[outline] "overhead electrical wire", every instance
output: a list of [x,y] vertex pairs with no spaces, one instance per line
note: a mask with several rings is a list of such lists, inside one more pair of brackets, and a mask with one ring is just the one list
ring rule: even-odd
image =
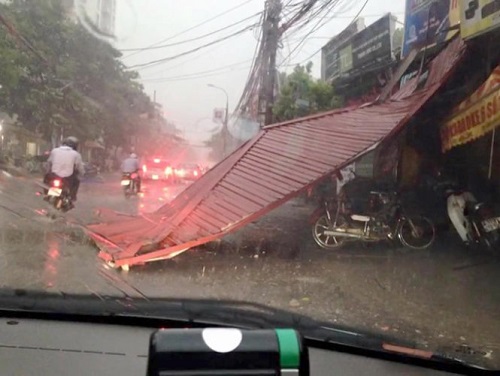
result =
[[334,9],[334,8],[337,4],[337,2],[331,2],[334,3],[330,5],[326,10],[323,15],[319,20],[313,27],[301,40],[290,52],[285,58],[284,61],[287,61],[293,54],[296,51],[303,45],[309,36],[318,30],[326,24],[329,20],[328,19],[325,23],[324,21],[329,12]]
[[[257,79],[257,75],[260,70],[260,66],[262,63],[262,57],[264,48],[264,44],[262,43],[263,35],[263,27],[260,28],[259,38],[256,44],[252,63],[243,92],[238,103],[235,107],[235,111],[232,113],[236,115],[241,111],[243,104],[248,105],[249,98],[259,85],[259,81]],[[260,22],[263,23],[263,16]]]
[[171,61],[179,58],[193,53],[205,48],[216,44],[236,36],[254,28],[257,24],[253,24],[226,36],[205,44],[184,52],[174,55],[158,59],[144,63],[134,65],[127,67],[130,69],[135,69],[140,68],[138,69],[155,66],[164,62]]
[[[183,35],[204,25],[229,13],[244,6],[254,0],[246,0],[246,1],[221,13],[218,14],[195,25],[189,28],[177,33],[158,42],[152,44],[146,47],[147,48],[156,46],[173,39],[179,36]],[[136,55],[144,51],[137,51],[122,57],[127,58]]]
[[[260,40],[256,47],[255,58],[244,89],[236,108],[235,115],[247,112],[258,94],[259,88],[262,84],[262,79],[266,73],[263,70],[264,49],[266,44],[264,39],[263,30],[262,30]],[[289,0],[282,8],[282,12],[288,12],[289,18],[280,26],[280,34],[282,34],[297,23],[311,11],[319,0],[310,0],[299,2],[292,4],[292,0]]]
[[143,51],[159,49],[175,46],[188,43],[206,38],[206,37],[211,36],[245,22],[255,17],[263,14],[262,11],[254,14],[239,21],[219,29],[203,35],[196,37],[173,43],[156,46],[147,47],[141,48],[137,48],[121,49],[119,50],[123,52],[128,51]]
[[243,64],[247,64],[253,60],[249,59],[247,60],[235,63],[214,69],[208,70],[182,75],[171,77],[141,78],[140,77],[139,81],[146,82],[160,82],[174,80],[180,78],[195,76],[202,76],[205,74],[222,71],[226,71],[230,68],[240,66]]
[[[332,19],[337,18],[337,15],[351,10],[354,7],[353,2],[349,2],[348,5],[339,1],[331,5],[326,11],[324,15],[306,35],[302,36],[300,41],[289,54],[285,58],[280,66],[286,63],[285,62],[291,58],[292,54],[300,48],[301,51],[303,46],[306,41],[310,39],[312,34],[316,32],[322,28],[332,20]],[[345,5],[340,10],[335,12],[335,14],[325,19],[328,14],[334,9],[336,5]],[[357,16],[354,17],[357,18]]]
[[[290,63],[292,64],[282,65],[287,67],[299,65],[303,64],[309,61],[320,52],[324,48],[322,47],[321,47],[312,54],[305,59],[298,63]],[[360,15],[366,6],[368,4],[369,0],[365,0],[364,4],[363,5],[358,12],[353,18],[351,22],[349,23],[347,27],[348,27],[354,23],[355,21]]]
[[[189,63],[195,61],[200,58],[216,51],[224,46],[230,39],[227,40],[210,47],[197,52],[193,53],[193,55],[186,55],[185,59],[181,58],[175,60],[174,59],[175,63],[171,62],[172,65],[168,62],[163,63],[159,69],[147,72],[151,75],[159,75],[165,72],[181,66],[184,66]],[[143,68],[144,71],[148,68]]]
[[[287,36],[287,45],[289,42],[289,38],[303,30],[310,24],[314,25],[306,34],[301,36],[298,44],[290,51],[286,59],[292,56],[308,39],[312,34],[321,28],[331,20],[340,14],[348,12],[356,6],[356,2],[345,0],[309,0],[299,1],[289,0],[282,5],[281,16],[281,23],[279,27],[280,38],[286,34]],[[262,52],[265,45],[265,41],[261,40],[257,49],[258,53],[250,71],[248,79],[235,112],[241,114],[247,112],[258,96],[259,88],[262,84],[262,79],[267,73],[262,70],[265,64],[264,59],[266,55]],[[368,1],[367,0],[355,17],[356,19],[365,7]],[[335,15],[328,17],[334,9]]]
[[193,80],[216,76],[229,73],[234,72],[245,70],[250,68],[249,64],[248,66],[232,69],[221,71],[215,71],[211,73],[196,75],[197,74],[181,76],[166,77],[165,79],[152,82],[148,82],[149,85],[159,84],[171,82]]

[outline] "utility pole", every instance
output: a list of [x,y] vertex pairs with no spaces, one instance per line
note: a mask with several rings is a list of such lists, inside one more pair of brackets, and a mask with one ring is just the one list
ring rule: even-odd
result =
[[273,114],[274,96],[276,76],[276,57],[280,35],[279,24],[282,7],[281,0],[267,0],[266,4],[265,17],[263,25],[263,39],[264,43],[262,79],[259,96],[259,111],[264,117],[263,122],[265,126],[273,122]]
[[229,96],[226,90],[225,89],[212,84],[208,84],[207,86],[221,91],[225,94],[226,100],[225,113],[223,121],[223,124],[221,132],[222,142],[222,159],[226,158],[227,150],[228,126],[229,114]]

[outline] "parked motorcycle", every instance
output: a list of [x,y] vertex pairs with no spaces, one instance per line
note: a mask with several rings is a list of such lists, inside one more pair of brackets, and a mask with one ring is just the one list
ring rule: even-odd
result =
[[462,241],[467,245],[481,248],[493,253],[499,252],[500,244],[500,216],[495,215],[493,208],[483,202],[479,202],[476,198],[470,191],[459,189],[451,183],[446,187],[445,192],[447,203],[447,210],[449,218]]
[[132,195],[137,195],[138,191],[137,186],[137,177],[138,179],[137,173],[125,173],[123,174],[122,175],[121,186],[123,187],[125,198],[129,198]]
[[55,209],[64,213],[70,210],[75,206],[72,201],[69,184],[63,179],[58,177],[53,177],[50,181],[45,193],[44,199],[52,205]]
[[98,165],[94,163],[84,163],[84,165],[85,173],[84,178],[92,178],[98,176],[100,173],[100,169]]
[[312,235],[315,241],[322,249],[335,249],[350,241],[377,242],[388,240],[392,241],[398,239],[403,246],[413,249],[424,249],[430,247],[435,239],[435,227],[431,220],[423,216],[409,216],[404,212],[398,192],[387,190],[371,190],[368,194],[368,204],[365,212],[358,212],[359,208],[354,204],[355,198],[349,197],[346,191],[349,187],[359,183],[356,178],[341,189],[337,200],[324,200],[322,208],[318,208],[313,215]]

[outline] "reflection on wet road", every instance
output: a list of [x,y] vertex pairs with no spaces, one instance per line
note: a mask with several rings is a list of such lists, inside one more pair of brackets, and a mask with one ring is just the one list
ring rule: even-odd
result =
[[500,281],[499,264],[485,256],[465,251],[452,239],[442,239],[431,251],[407,252],[382,246],[362,247],[356,245],[334,252],[318,250],[312,239],[308,221],[312,208],[296,202],[289,203],[253,224],[215,244],[189,251],[172,260],[136,266],[126,273],[110,269],[96,257],[96,250],[75,224],[93,222],[95,208],[105,207],[131,214],[152,211],[170,201],[184,189],[187,185],[170,185],[157,182],[143,182],[143,195],[126,199],[121,189],[118,175],[108,176],[102,181],[89,181],[82,184],[76,208],[66,215],[66,220],[50,220],[39,214],[46,204],[34,194],[37,188],[32,179],[10,178],[0,173],[0,285],[4,288],[44,289],[49,291],[91,294],[96,296],[128,294],[140,298],[142,293],[149,296],[223,298],[248,300],[301,312],[318,318],[402,337],[431,348],[467,345],[488,354],[486,361],[498,365],[500,346],[495,329],[500,327]]
[[138,211],[141,213],[147,213],[155,210],[174,199],[185,187],[185,185],[175,185],[154,181],[145,181],[142,185],[142,191],[139,195],[139,200]]

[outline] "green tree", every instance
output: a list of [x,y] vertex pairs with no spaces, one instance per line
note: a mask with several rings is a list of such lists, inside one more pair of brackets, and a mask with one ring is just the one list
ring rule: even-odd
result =
[[139,119],[142,114],[154,112],[153,105],[140,84],[136,80],[139,74],[127,70],[119,59],[122,54],[107,43],[96,38],[83,27],[69,19],[61,0],[14,0],[9,3],[0,5],[0,13],[14,26],[18,33],[33,49],[28,48],[4,27],[0,27],[0,74],[1,94],[0,111],[16,114],[23,127],[43,135],[47,139],[55,140],[64,134],[74,134],[84,139],[103,137],[107,144],[127,146],[127,135],[149,124]]
[[299,117],[340,107],[342,104],[341,98],[335,95],[333,87],[329,84],[323,81],[314,79],[311,74],[312,64],[309,62],[306,66],[297,65],[291,74],[280,73],[279,80],[281,89],[273,110],[276,122],[284,121]]

